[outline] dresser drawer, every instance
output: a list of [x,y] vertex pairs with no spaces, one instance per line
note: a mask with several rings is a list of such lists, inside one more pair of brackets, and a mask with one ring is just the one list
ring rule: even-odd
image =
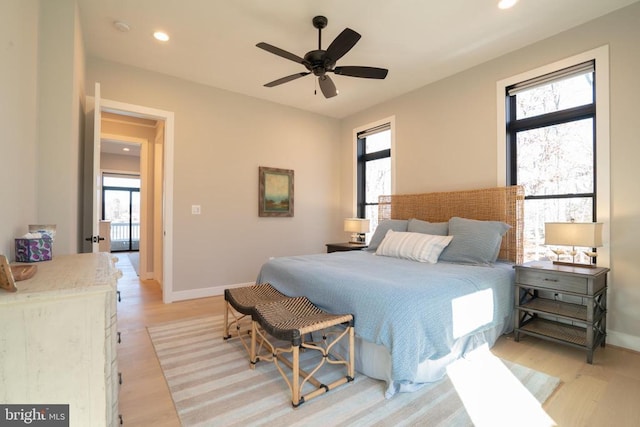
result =
[[518,284],[528,285],[536,287],[553,289],[559,292],[572,292],[576,293],[587,294],[588,290],[588,278],[554,273],[547,273],[535,270],[529,270],[519,269],[516,280]]

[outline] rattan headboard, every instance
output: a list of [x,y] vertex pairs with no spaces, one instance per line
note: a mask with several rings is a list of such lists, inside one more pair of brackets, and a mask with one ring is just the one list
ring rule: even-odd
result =
[[509,186],[475,190],[399,195],[381,196],[379,200],[379,219],[409,219],[414,218],[432,222],[446,222],[453,216],[479,220],[503,221],[512,227],[503,238],[498,259],[519,263],[523,262],[524,194],[524,189],[520,186]]

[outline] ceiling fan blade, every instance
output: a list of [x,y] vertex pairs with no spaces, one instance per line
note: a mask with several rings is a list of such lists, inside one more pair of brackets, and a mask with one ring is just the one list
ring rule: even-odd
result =
[[264,85],[266,87],[273,87],[299,78],[307,75],[311,73],[309,72],[302,72],[291,75],[275,80]]
[[261,42],[255,45],[262,49],[279,56],[301,64],[305,63],[304,59],[294,54],[264,42]]
[[358,41],[361,37],[361,35],[355,31],[349,28],[345,28],[334,40],[329,46],[326,51],[326,57],[329,58],[332,63],[334,63],[348,52]]
[[319,86],[325,98],[329,98],[333,97],[337,95],[337,90],[335,85],[329,76],[323,75],[318,77]]
[[335,67],[333,71],[335,74],[347,76],[364,78],[377,79],[384,79],[388,73],[387,69],[373,67],[359,66],[344,66],[340,67]]

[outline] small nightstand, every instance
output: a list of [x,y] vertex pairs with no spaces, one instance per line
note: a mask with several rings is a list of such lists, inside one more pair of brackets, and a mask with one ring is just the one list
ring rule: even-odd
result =
[[326,244],[327,249],[327,253],[337,252],[342,251],[348,251],[361,250],[366,248],[369,246],[366,244],[353,243],[347,242],[341,243],[332,243]]
[[597,267],[593,268],[554,265],[550,262],[537,261],[516,266],[515,295],[515,341],[519,341],[520,334],[528,334],[540,338],[581,348],[587,350],[587,363],[592,364],[594,350],[599,345],[604,347],[606,338],[607,284],[608,268]]

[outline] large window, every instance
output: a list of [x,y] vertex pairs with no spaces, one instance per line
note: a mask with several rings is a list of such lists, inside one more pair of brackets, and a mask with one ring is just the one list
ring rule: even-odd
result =
[[[544,246],[544,223],[549,222],[589,222],[597,220],[596,134],[596,79],[594,61],[589,61],[507,87],[506,100],[507,141],[507,182],[512,185],[518,184],[525,187],[525,228],[524,232],[525,260],[542,259],[550,255],[549,249]],[[580,251],[575,261],[588,262],[586,256]]]
[[378,222],[378,196],[391,194],[392,189],[391,156],[391,123],[386,123],[357,133],[357,213],[359,218],[367,218],[371,220],[371,230],[374,230]]

